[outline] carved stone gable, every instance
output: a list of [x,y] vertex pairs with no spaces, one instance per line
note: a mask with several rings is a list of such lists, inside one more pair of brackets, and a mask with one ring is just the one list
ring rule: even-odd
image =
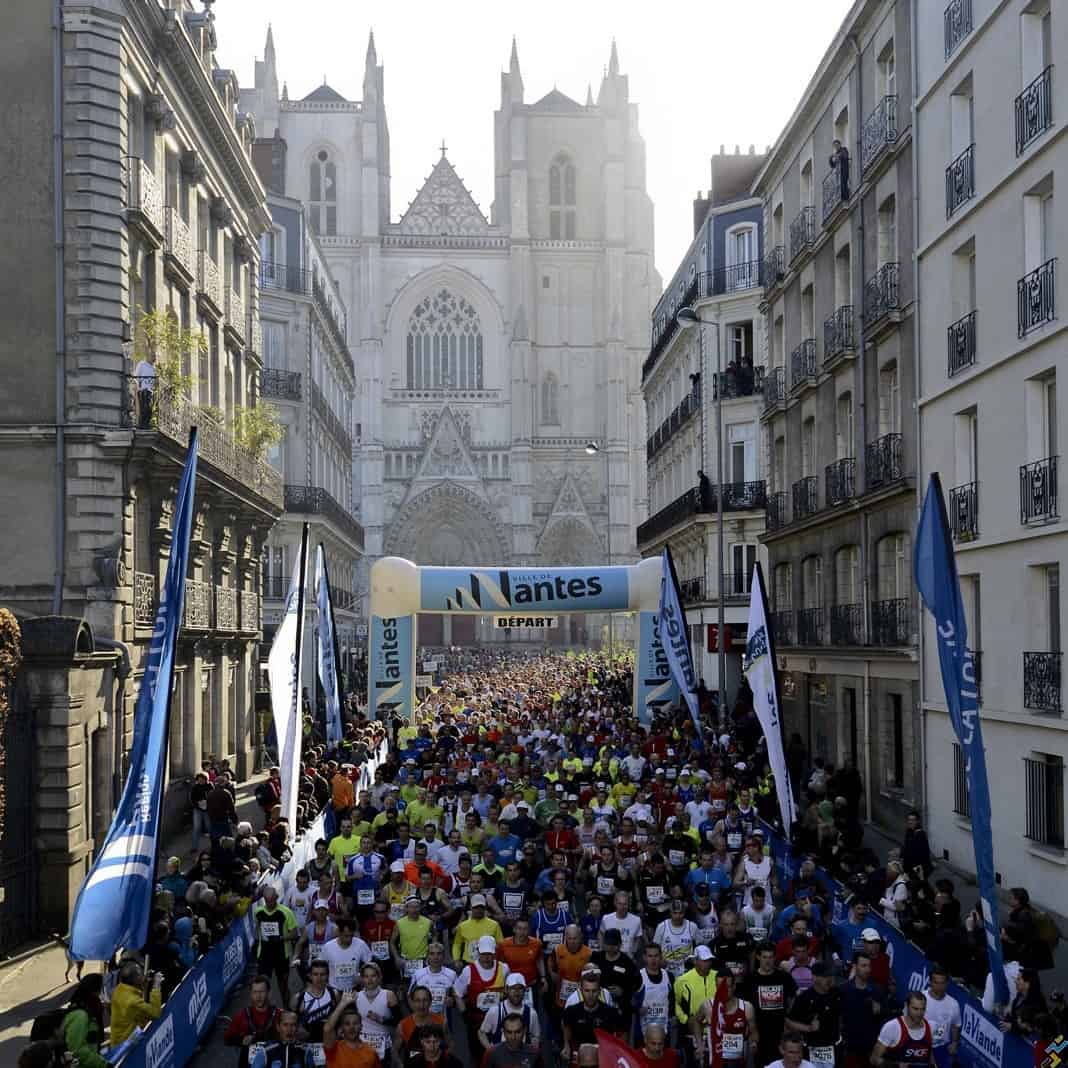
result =
[[442,155],[422,188],[399,222],[398,233],[426,236],[449,235],[480,235],[489,232],[489,223],[446,157]]
[[566,516],[579,516],[588,522],[588,514],[582,500],[580,492],[573,478],[568,473],[562,482],[551,512],[551,517]]
[[428,441],[419,467],[415,476],[415,481],[448,479],[481,481],[479,473],[470,453],[460,422],[449,406],[445,406],[441,411]]

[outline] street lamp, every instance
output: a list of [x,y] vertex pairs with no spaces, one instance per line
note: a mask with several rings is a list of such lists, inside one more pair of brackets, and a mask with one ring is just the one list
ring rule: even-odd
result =
[[[589,456],[603,455],[605,460],[605,482],[607,517],[606,543],[607,555],[607,566],[611,566],[612,562],[611,539],[611,501],[609,455],[608,451],[595,440],[590,440],[585,447],[585,452]],[[609,610],[608,617],[608,642],[610,655],[614,646],[613,614]]]
[[[704,373],[705,350],[704,343],[704,326],[710,326],[715,330],[716,342],[716,372],[714,380],[714,389],[716,412],[717,489],[716,494],[718,582],[718,635],[719,719],[722,726],[726,721],[725,636],[724,545],[723,491],[724,481],[723,458],[721,355],[719,323],[702,319],[694,308],[686,306],[677,311],[676,321],[682,329],[697,326],[699,341],[700,374],[702,383],[707,383],[707,377]],[[701,429],[701,470],[705,470],[707,466],[704,444],[704,415],[702,410]],[[703,387],[703,395],[707,395],[707,389]]]

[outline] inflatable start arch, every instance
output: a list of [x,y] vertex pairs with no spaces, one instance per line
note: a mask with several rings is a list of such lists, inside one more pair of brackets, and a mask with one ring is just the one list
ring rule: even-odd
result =
[[399,557],[385,557],[373,563],[370,573],[370,604],[368,692],[369,714],[380,718],[397,715],[410,719],[414,713],[417,633],[416,616],[421,612],[453,614],[499,614],[513,616],[540,616],[582,612],[634,611],[639,615],[635,657],[634,712],[642,723],[650,722],[654,709],[675,704],[679,698],[659,636],[658,619],[662,565],[659,558],[649,558],[632,565],[597,568],[488,568],[422,567]]

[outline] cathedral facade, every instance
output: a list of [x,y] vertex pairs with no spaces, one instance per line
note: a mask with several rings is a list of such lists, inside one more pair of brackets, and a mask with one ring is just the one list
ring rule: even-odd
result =
[[[622,563],[635,559],[635,525],[645,514],[645,420],[640,388],[640,365],[648,350],[649,312],[661,289],[653,261],[653,207],[645,189],[645,148],[614,44],[598,93],[580,104],[557,90],[527,104],[515,43],[494,116],[494,200],[487,218],[442,150],[423,186],[396,221],[391,213],[389,136],[383,72],[370,37],[360,102],[347,100],[325,83],[301,100],[289,100],[269,31],[263,60],[255,65],[255,88],[242,91],[242,107],[256,117],[260,169],[270,168],[272,188],[301,202],[349,311],[348,340],[356,365],[358,393],[353,419],[353,508],[366,532],[365,568],[381,555],[402,555],[420,564],[541,566]],[[475,620],[421,619],[421,644],[473,639]],[[570,620],[560,638],[594,638],[595,621]]]

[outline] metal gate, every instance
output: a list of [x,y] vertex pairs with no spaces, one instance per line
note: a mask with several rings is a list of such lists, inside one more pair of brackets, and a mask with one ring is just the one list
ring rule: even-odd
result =
[[10,688],[9,712],[0,724],[0,786],[2,790],[2,808],[0,812],[0,953],[7,953],[37,932],[38,871],[36,852],[33,847],[33,777],[34,761],[32,712],[24,683],[18,675]]

